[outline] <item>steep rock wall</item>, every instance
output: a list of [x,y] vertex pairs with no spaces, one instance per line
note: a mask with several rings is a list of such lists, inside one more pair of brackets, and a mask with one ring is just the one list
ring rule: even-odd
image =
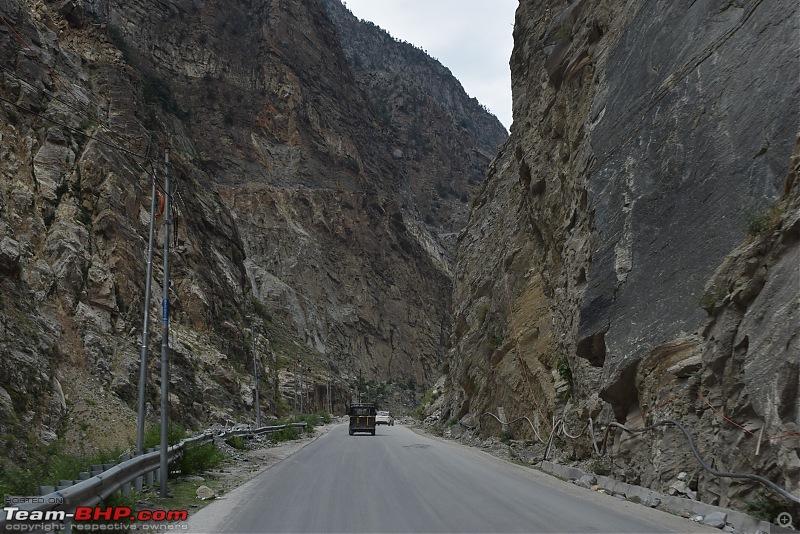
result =
[[[12,457],[23,460],[41,445],[65,436],[70,444],[94,439],[99,446],[130,444],[138,383],[151,173],[163,179],[164,148],[170,147],[170,173],[178,214],[171,268],[170,415],[189,427],[253,417],[254,363],[262,370],[262,412],[281,415],[291,408],[295,361],[302,361],[309,409],[325,409],[327,382],[333,381],[335,411],[348,403],[356,376],[382,381],[392,378],[411,386],[406,403],[435,378],[443,355],[442,339],[449,330],[451,258],[438,229],[422,220],[413,191],[430,191],[429,175],[409,174],[393,153],[391,134],[383,131],[348,64],[335,28],[321,2],[112,2],[93,0],[81,3],[3,0],[0,4],[1,113],[0,276],[0,437]],[[158,220],[154,264],[150,354],[158,355],[160,338],[163,218]],[[471,176],[480,175],[492,149],[470,146],[471,139],[461,135],[457,140],[429,138],[430,151],[465,152]],[[157,355],[149,364],[148,417],[153,419],[161,387]],[[441,207],[442,219],[456,225],[464,216],[461,199]]]
[[[427,81],[418,89],[442,96],[405,103],[406,115],[435,117],[434,127],[418,132],[417,141],[425,144],[429,161],[457,160],[458,194],[452,181],[437,194],[436,184],[444,184],[442,166],[429,166],[395,153],[407,149],[396,141],[402,120],[381,118],[369,93],[397,82],[408,85],[415,75],[390,49],[401,45],[391,40],[386,43],[386,61],[397,64],[392,80],[366,81],[354,71],[343,50],[361,35],[361,23],[350,24],[347,34],[339,31],[327,14],[346,12],[341,4],[308,0],[301,2],[244,3],[230,9],[210,3],[182,3],[152,7],[95,3],[92,7],[112,23],[132,50],[131,61],[147,64],[142,69],[160,79],[169,79],[175,108],[192,126],[194,156],[210,180],[202,185],[222,191],[243,235],[249,276],[264,282],[252,292],[265,295],[310,346],[330,356],[351,378],[364,371],[370,379],[407,379],[418,384],[431,384],[443,357],[440,332],[449,330],[449,280],[452,240],[445,237],[464,225],[466,201],[476,187],[496,145],[506,136],[500,123],[483,110],[461,108],[441,112],[447,99],[470,100],[449,73]],[[347,214],[365,223],[373,221],[372,205],[393,206],[392,224],[382,235],[362,241],[373,229],[353,227],[353,240],[331,240],[329,227],[340,223],[336,215],[353,193],[376,201],[356,202]],[[388,275],[368,257],[375,253],[381,260],[399,243],[407,243],[403,267]],[[289,227],[261,212],[273,209],[282,214],[307,214],[329,221],[300,222],[302,239]],[[394,295],[405,287],[414,311],[386,312],[382,303],[386,295]],[[476,113],[494,130],[479,137],[464,135],[458,124]],[[341,312],[339,305],[357,299],[376,304],[361,321]],[[299,194],[273,195],[266,206],[251,201],[252,186],[257,190],[291,189]],[[329,284],[327,271],[337,278],[363,278],[362,266],[369,270],[363,285]],[[307,244],[316,249],[315,260],[302,263],[302,269],[285,268],[305,254]],[[431,198],[436,199],[437,218],[429,218]],[[278,223],[274,229],[264,225],[267,221]],[[439,272],[433,273],[428,256]]]
[[[484,413],[503,407],[508,420],[527,415],[536,430],[522,420],[512,431],[532,439],[550,434],[552,417],[565,419],[570,429],[611,420],[637,425],[670,416],[690,425],[698,438],[700,451],[724,470],[758,472],[797,492],[797,322],[791,315],[797,292],[797,272],[792,267],[796,205],[790,171],[800,115],[797,48],[798,12],[793,2],[724,4],[646,1],[577,3],[520,2],[515,25],[515,46],[511,61],[514,102],[513,134],[496,159],[460,239],[454,290],[454,332],[440,420],[499,434],[502,427]],[[613,451],[621,477],[666,491],[679,471],[696,469],[682,436],[665,431],[649,437],[617,436]],[[748,221],[757,220],[778,205],[769,227],[779,247],[751,243],[736,255],[746,264],[738,281],[707,285],[719,266],[730,252],[745,239]],[[758,489],[710,479],[697,470],[691,483],[704,500],[739,506]],[[726,296],[728,305],[710,324],[700,303]],[[565,455],[589,458],[593,449],[586,437],[564,449]],[[712,407],[745,425],[746,433],[720,419]],[[763,386],[766,376],[752,374],[758,368],[782,373]],[[755,451],[760,431],[777,439]]]

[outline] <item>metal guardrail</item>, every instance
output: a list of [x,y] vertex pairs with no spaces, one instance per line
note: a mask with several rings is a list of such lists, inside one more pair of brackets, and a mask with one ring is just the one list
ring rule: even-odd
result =
[[[44,522],[50,523],[55,516],[46,512],[74,512],[78,506],[94,506],[118,491],[129,489],[129,485],[139,477],[147,477],[148,484],[152,483],[152,475],[155,471],[157,479],[165,474],[158,473],[160,466],[160,450],[156,449],[109,467],[107,463],[102,466],[103,471],[84,480],[76,481],[62,481],[58,487],[40,487],[52,489],[52,491],[40,491],[41,495],[34,497],[25,497],[26,502],[14,503],[10,504],[17,510],[26,513],[29,518],[33,512],[40,512],[42,518],[47,518]],[[307,427],[306,422],[283,425],[262,427],[255,429],[245,429],[231,430],[215,434],[211,429],[191,438],[184,439],[179,443],[168,448],[168,460],[170,464],[182,455],[187,445],[196,445],[213,442],[215,438],[226,439],[233,436],[245,437],[262,435],[281,431],[291,427],[302,431]],[[0,531],[8,530],[10,524],[5,516],[0,518]],[[31,520],[31,522],[41,523],[43,521]]]

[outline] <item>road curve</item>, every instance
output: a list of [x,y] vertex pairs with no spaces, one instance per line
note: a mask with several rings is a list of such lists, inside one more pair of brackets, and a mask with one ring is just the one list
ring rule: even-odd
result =
[[717,531],[665,513],[577,487],[531,469],[497,460],[477,450],[425,436],[399,425],[378,427],[376,436],[361,434],[349,437],[346,425],[337,425],[325,434],[252,480],[192,516],[187,523],[190,532],[199,533],[357,533],[455,532],[462,533],[504,532],[512,533],[565,532],[584,533],[593,532],[636,533]]

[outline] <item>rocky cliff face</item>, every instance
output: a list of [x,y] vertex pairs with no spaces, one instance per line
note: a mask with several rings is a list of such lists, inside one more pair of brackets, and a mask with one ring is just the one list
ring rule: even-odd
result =
[[[25,456],[26,446],[56,439],[103,436],[126,445],[134,422],[144,290],[151,174],[163,180],[164,148],[170,148],[169,171],[177,213],[171,263],[171,414],[186,426],[253,416],[253,356],[264,374],[262,397],[265,412],[285,413],[292,396],[295,361],[302,361],[309,408],[326,406],[326,382],[334,382],[334,407],[347,403],[354,378],[393,380],[413,388],[430,385],[438,372],[449,330],[452,244],[446,236],[466,221],[466,202],[505,131],[493,117],[465,106],[447,107],[438,96],[404,104],[405,114],[439,118],[414,138],[427,152],[417,161],[407,139],[395,137],[407,125],[396,117],[379,118],[371,95],[382,83],[366,81],[349,66],[346,37],[358,37],[358,24],[340,35],[323,4],[315,0],[220,3],[204,2],[38,2],[2,0],[0,34],[2,121],[0,216],[1,321],[0,434],[15,456]],[[158,404],[163,218],[158,220],[153,291],[149,403]],[[433,95],[467,101],[456,80],[443,75],[415,87]],[[439,167],[425,171],[424,161],[459,159],[458,177],[446,183]],[[407,87],[415,71],[398,66],[392,82]],[[480,137],[461,132],[469,120],[492,127]],[[452,185],[441,189],[435,215],[429,198],[439,183]],[[120,428],[112,435],[99,429]]]
[[[360,21],[337,0],[324,0],[325,4],[337,29],[347,61],[381,129],[391,144],[387,146],[405,178],[403,184],[425,222],[436,231],[436,236],[451,254],[457,234],[466,222],[470,199],[477,185],[483,181],[488,163],[495,155],[498,147],[507,137],[506,131],[495,117],[487,113],[476,99],[469,98],[449,70],[409,43],[399,41],[368,21]],[[467,145],[471,150],[462,150]]]
[[[554,417],[575,432],[591,417],[596,425],[615,420],[639,427],[667,417],[690,426],[702,454],[721,471],[757,472],[798,493],[798,353],[797,191],[795,183],[800,89],[797,47],[798,7],[793,2],[700,4],[642,0],[635,2],[520,2],[515,25],[515,48],[511,61],[514,104],[512,135],[494,162],[459,242],[454,291],[454,333],[444,394],[433,408],[439,420],[499,435],[500,425],[485,414],[503,406],[508,420],[528,416],[511,428],[520,437],[549,436]],[[617,472],[626,479],[666,490],[679,471],[698,467],[680,433],[664,430],[638,437],[616,436],[612,450]],[[728,506],[752,497],[757,488],[709,478],[698,468],[690,484],[703,499]],[[563,454],[590,459],[592,448],[587,436],[563,448]],[[719,417],[718,412],[739,423],[744,430]]]

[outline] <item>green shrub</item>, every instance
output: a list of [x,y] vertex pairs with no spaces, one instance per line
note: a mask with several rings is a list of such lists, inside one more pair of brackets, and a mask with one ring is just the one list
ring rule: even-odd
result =
[[185,449],[178,463],[178,467],[183,475],[196,474],[217,466],[222,462],[224,458],[223,454],[219,451],[213,443],[205,443],[198,445],[188,445]]
[[[154,424],[147,428],[144,434],[143,447],[145,449],[160,446],[160,425]],[[186,437],[186,431],[181,425],[170,425],[168,428],[168,445],[174,445],[178,443]]]
[[760,492],[756,500],[746,502],[748,513],[754,516],[770,522],[774,522],[779,514],[786,511],[786,506],[781,502],[773,498],[768,494],[764,492]]
[[765,235],[775,230],[780,223],[784,210],[780,207],[775,207],[767,211],[759,213],[749,212],[745,212],[745,219],[747,234],[753,237]]
[[597,475],[606,476],[610,474],[610,470],[608,466],[602,460],[598,458],[598,459],[593,460],[589,467],[590,470]]
[[303,414],[298,417],[298,422],[305,422],[306,424],[305,432],[310,433],[314,431],[314,427],[320,424],[320,418],[315,414]]
[[317,412],[315,415],[318,421],[318,424],[329,424],[332,422],[332,418],[330,414],[326,412]]
[[298,430],[292,427],[289,427],[285,429],[278,432],[273,432],[270,437],[272,442],[276,443],[298,439],[299,435]]
[[504,337],[493,330],[487,330],[486,337],[487,340],[492,349],[498,349],[502,344]]
[[122,454],[122,450],[118,448],[100,451],[93,454],[76,454],[63,452],[63,442],[58,441],[46,447],[41,452],[42,456],[22,467],[9,465],[4,463],[0,464],[0,493],[3,497],[11,495],[37,495],[39,486],[52,485],[57,485],[60,480],[76,480],[80,472],[89,470],[91,465],[109,463],[113,461],[117,461]]
[[226,443],[232,447],[238,450],[244,450],[246,447],[244,439],[240,436],[232,436],[226,439]]
[[415,410],[416,418],[421,419],[424,413],[425,406],[437,400],[439,396],[439,392],[434,392],[433,389],[428,389],[425,393],[421,402]]
[[556,368],[559,375],[568,385],[567,389],[564,393],[564,400],[570,399],[573,386],[573,378],[570,364],[565,354],[563,355],[556,361]]
[[704,294],[699,301],[700,307],[704,309],[710,309],[720,300],[724,299],[728,292],[726,286],[714,283]]

